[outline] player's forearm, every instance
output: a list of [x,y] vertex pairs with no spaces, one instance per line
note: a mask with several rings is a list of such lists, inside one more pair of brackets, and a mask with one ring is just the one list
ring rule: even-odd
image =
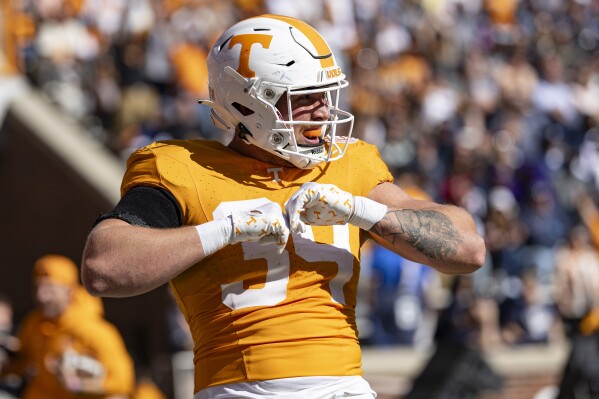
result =
[[122,297],[141,294],[151,290],[165,283],[205,257],[195,227],[187,227],[172,229],[155,229],[133,226],[124,223],[94,229],[88,237],[82,260],[82,279],[85,286],[92,294],[100,296]]
[[404,207],[389,207],[384,217],[371,228],[370,232],[377,236],[377,240],[399,253],[421,263],[427,264],[442,272],[452,274],[468,273],[476,270],[484,264],[485,252],[484,241],[476,231],[474,223],[469,215],[461,208],[422,201],[413,201],[412,206]]

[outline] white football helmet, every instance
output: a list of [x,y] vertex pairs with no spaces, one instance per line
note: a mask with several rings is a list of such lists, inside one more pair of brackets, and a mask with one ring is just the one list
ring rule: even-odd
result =
[[[284,159],[297,167],[305,169],[312,168],[322,162],[333,161],[343,157],[352,132],[354,118],[351,113],[338,109],[340,89],[347,87],[348,83],[336,61],[329,46],[319,33],[309,25],[291,17],[275,15],[263,15],[241,21],[224,32],[213,47],[208,57],[208,65],[210,100],[200,100],[199,104],[210,105],[213,124],[220,128],[239,133],[244,140]],[[294,121],[292,117],[291,100],[293,96],[323,93],[329,105],[330,118],[325,121]],[[295,125],[311,126],[321,130],[320,143],[311,145],[298,145],[294,133]],[[288,118],[284,120],[280,111],[275,106],[282,96],[286,96]],[[337,128],[341,124],[345,125],[344,138],[337,137]]]

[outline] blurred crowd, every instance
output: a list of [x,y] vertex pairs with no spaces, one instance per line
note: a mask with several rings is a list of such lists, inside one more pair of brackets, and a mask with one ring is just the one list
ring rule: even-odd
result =
[[[572,251],[592,251],[586,228],[591,222],[599,187],[599,2],[591,0],[503,0],[318,0],[299,5],[297,1],[269,0],[11,0],[9,23],[21,68],[29,80],[115,153],[125,159],[130,152],[153,141],[171,138],[229,139],[213,127],[206,108],[198,106],[195,100],[207,97],[206,54],[217,35],[237,20],[265,12],[295,16],[311,23],[329,41],[351,83],[344,100],[356,117],[355,136],[376,144],[402,187],[419,191],[437,201],[463,206],[473,214],[489,246],[488,267],[475,278],[475,290],[503,305],[525,299],[528,276],[534,276],[541,302],[552,306],[556,299],[554,275],[569,265]],[[508,305],[498,316],[504,324],[513,317]]]
[[[488,247],[487,265],[473,276],[449,279],[374,246],[365,252],[361,332],[365,345],[401,344],[426,347],[440,334],[451,334],[455,339],[483,346],[502,344],[545,343],[574,336],[591,311],[599,306],[599,1],[589,0],[313,0],[306,2],[288,0],[9,0],[8,35],[13,38],[20,70],[53,101],[123,160],[134,150],[156,140],[175,138],[229,139],[212,126],[207,109],[196,104],[196,99],[207,98],[206,54],[217,36],[236,20],[263,13],[292,15],[313,25],[328,40],[351,83],[343,101],[356,117],[355,136],[377,145],[400,186],[412,194],[463,207],[473,214]],[[597,324],[586,319],[587,332],[593,332]]]

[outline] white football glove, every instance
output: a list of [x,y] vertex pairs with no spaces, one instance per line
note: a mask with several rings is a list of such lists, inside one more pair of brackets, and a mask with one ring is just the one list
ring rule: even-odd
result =
[[274,242],[277,244],[277,252],[282,253],[287,243],[290,232],[287,226],[285,218],[279,205],[275,203],[268,203],[247,211],[234,211],[230,217],[232,224],[231,244],[245,242],[254,242],[258,241],[263,243]]
[[309,182],[303,184],[297,192],[292,195],[286,204],[286,209],[291,229],[297,232],[305,232],[305,224],[321,226],[328,225],[341,225],[349,223],[368,231],[374,224],[383,218],[387,211],[387,206],[364,197],[354,196],[350,193],[346,192],[331,184],[322,184]]
[[223,219],[218,219],[196,226],[197,231],[205,254],[207,256],[219,250],[225,246],[231,244],[246,242],[276,243],[278,253],[282,253],[287,243],[290,233],[286,223],[286,220],[279,205],[271,202],[257,207],[250,210],[239,210],[235,211]]

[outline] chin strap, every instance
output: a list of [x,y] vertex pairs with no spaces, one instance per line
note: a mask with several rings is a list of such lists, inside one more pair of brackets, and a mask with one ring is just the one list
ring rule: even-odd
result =
[[[324,161],[322,160],[317,160],[311,159],[301,155],[305,153],[312,152],[313,149],[309,149],[305,150],[300,150],[298,154],[288,155],[289,159],[287,160],[295,166],[301,169],[312,169]],[[324,145],[321,147],[324,152]]]

